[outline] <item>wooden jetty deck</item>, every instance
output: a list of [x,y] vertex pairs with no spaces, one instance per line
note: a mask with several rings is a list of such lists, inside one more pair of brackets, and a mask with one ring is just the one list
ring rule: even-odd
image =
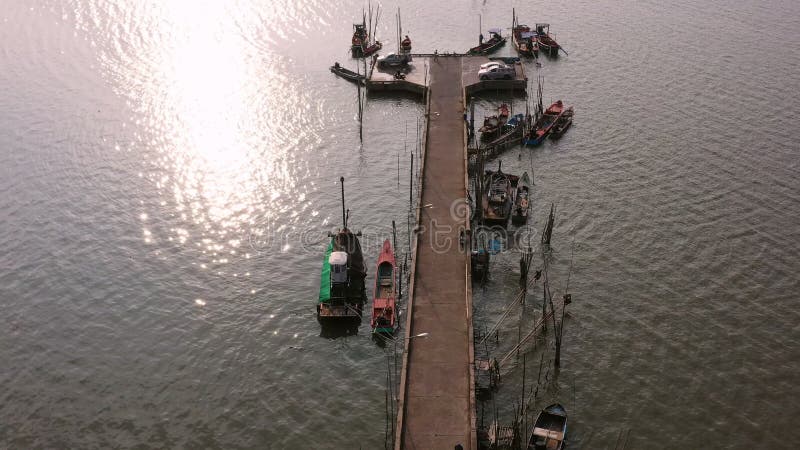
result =
[[[466,198],[466,157],[463,89],[462,80],[462,58],[439,58],[430,62],[429,116],[423,171],[423,184],[420,204],[433,206],[421,209],[418,218],[420,230],[416,237],[416,256],[412,274],[406,330],[406,349],[403,356],[403,370],[401,377],[396,449],[453,449],[457,443],[465,449],[477,449],[474,388],[471,291],[469,273],[469,259],[459,246],[460,231],[468,225],[466,217],[451,217],[451,205]],[[410,337],[420,333],[429,333],[428,337],[415,339]]]

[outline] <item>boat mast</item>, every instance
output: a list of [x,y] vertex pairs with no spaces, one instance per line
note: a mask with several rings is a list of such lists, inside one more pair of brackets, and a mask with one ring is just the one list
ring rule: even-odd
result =
[[480,13],[479,16],[479,47],[482,43],[480,37],[482,33],[482,19]]
[[516,9],[512,8],[512,37],[514,33],[514,29],[516,28],[516,21],[515,10]]
[[401,52],[401,41],[402,29],[401,24],[400,9],[398,6],[397,15],[397,53],[400,54]]
[[344,177],[340,177],[341,189],[342,210],[343,226],[346,230],[347,226],[347,216],[345,206],[344,184]]

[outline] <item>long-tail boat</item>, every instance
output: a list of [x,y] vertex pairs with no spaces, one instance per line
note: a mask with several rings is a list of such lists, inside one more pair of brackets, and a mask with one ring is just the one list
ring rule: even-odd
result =
[[412,42],[408,35],[406,35],[402,41],[400,43],[400,52],[403,53],[409,53],[412,49]]
[[359,57],[364,56],[364,49],[369,46],[369,34],[365,22],[358,24],[353,24],[354,32],[351,41],[351,50],[353,57]]
[[507,104],[504,103],[499,106],[497,115],[487,116],[484,120],[484,125],[477,131],[481,132],[481,139],[489,139],[494,137],[501,133],[503,127],[509,119],[510,110]]
[[567,413],[563,406],[559,404],[552,404],[541,411],[534,424],[533,430],[528,442],[527,450],[562,450],[564,447],[567,428]]
[[352,81],[358,83],[364,83],[366,79],[366,76],[350,70],[345,68],[337,62],[332,66],[330,67],[330,71],[335,74],[347,80]]
[[317,318],[322,325],[352,321],[360,321],[366,297],[365,281],[366,273],[361,246],[358,237],[359,233],[353,233],[347,226],[347,214],[344,208],[344,177],[339,179],[342,184],[342,204],[343,226],[337,233],[330,235],[331,239],[326,250],[321,273],[321,281],[317,307]]
[[512,19],[512,41],[515,48],[521,56],[532,57],[537,57],[539,49],[536,32],[531,30],[529,26],[518,23],[515,13],[512,9],[513,18]]
[[477,55],[486,55],[494,52],[504,45],[506,41],[506,38],[501,36],[501,31],[498,27],[488,30],[490,39],[475,47],[473,47],[468,50],[468,54]]
[[366,57],[371,55],[382,49],[382,43],[379,41],[375,41],[370,45],[366,47],[362,50],[362,55]]
[[550,25],[546,23],[536,23],[536,30],[539,49],[545,54],[551,57],[558,57],[560,46],[550,34],[549,29]]
[[550,131],[549,136],[552,139],[559,139],[566,131],[571,125],[573,121],[574,113],[573,107],[568,107],[556,121]]
[[514,186],[518,178],[502,172],[500,166],[496,172],[487,170],[484,179],[485,192],[482,199],[482,213],[483,223],[487,225],[497,225],[506,226],[510,217],[514,195]]
[[529,179],[526,171],[520,178],[517,184],[516,194],[511,218],[512,224],[517,225],[523,224],[527,221],[530,204],[530,197]]
[[392,247],[389,239],[386,239],[383,244],[382,250],[378,260],[376,272],[372,311],[371,327],[374,333],[393,334],[397,327],[396,310],[396,263]]
[[527,146],[533,146],[541,144],[548,134],[555,123],[564,111],[563,101],[559,100],[549,107],[544,112],[532,126],[528,134],[523,140],[523,144]]

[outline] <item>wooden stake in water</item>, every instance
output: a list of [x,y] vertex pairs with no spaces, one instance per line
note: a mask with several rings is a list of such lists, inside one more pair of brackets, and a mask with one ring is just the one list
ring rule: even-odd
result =
[[413,153],[411,153],[410,156],[411,165],[410,166],[410,175],[409,198],[409,208],[413,210],[413,196],[414,174],[414,160]]
[[345,206],[344,182],[344,177],[340,177],[341,189],[342,212],[343,222],[343,227],[347,229],[347,218]]

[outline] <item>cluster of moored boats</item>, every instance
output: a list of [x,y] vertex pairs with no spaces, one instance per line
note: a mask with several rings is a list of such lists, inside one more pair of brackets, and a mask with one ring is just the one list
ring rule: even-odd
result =
[[562,137],[572,124],[574,116],[574,107],[565,107],[562,101],[558,100],[543,111],[537,108],[533,115],[525,115],[521,114],[511,115],[507,104],[503,103],[498,109],[497,114],[485,116],[482,126],[477,130],[481,133],[480,138],[483,148],[494,148],[520,142],[526,146],[538,146],[547,138],[556,140]]
[[[344,206],[344,178],[341,178],[342,188],[342,215],[343,226],[338,232],[331,234],[322,265],[320,289],[317,307],[317,318],[322,325],[349,324],[360,323],[367,298],[366,289],[366,278],[367,274],[362,249],[359,238],[360,232],[355,233],[348,228],[348,213]],[[376,266],[370,324],[373,333],[388,335],[394,334],[398,326],[397,314],[398,282],[398,273],[394,251],[391,241],[387,238],[383,243]]]
[[552,139],[559,139],[573,123],[574,111],[573,107],[565,107],[562,101],[558,100],[532,120],[529,130],[523,139],[523,144],[527,146],[535,146],[541,144],[548,136]]

